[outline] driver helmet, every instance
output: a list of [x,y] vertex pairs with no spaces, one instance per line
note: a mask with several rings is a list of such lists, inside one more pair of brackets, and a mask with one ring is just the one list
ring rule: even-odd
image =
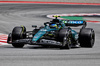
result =
[[57,24],[52,24],[51,23],[50,28],[57,28]]

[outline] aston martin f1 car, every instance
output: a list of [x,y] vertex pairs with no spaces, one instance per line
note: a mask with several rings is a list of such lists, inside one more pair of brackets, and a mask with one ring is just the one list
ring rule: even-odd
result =
[[[44,24],[45,25],[38,28],[37,27],[36,25],[32,25],[33,28],[35,28],[31,31],[26,31],[26,27],[24,26],[17,26],[13,28],[12,33],[11,32],[8,36],[7,42],[8,44],[12,44],[13,47],[18,48],[22,48],[25,44],[34,45],[50,46],[57,46],[62,49],[69,49],[76,46],[77,45],[79,45],[79,47],[87,47],[92,48],[94,46],[95,38],[95,33],[93,29],[91,28],[86,28],[87,23],[85,22],[87,21],[75,20],[61,20],[57,18],[59,16],[53,16],[56,18],[54,19],[53,20],[49,22],[45,22]],[[79,32],[77,32],[70,27],[71,26],[75,26],[73,27],[82,26]]]

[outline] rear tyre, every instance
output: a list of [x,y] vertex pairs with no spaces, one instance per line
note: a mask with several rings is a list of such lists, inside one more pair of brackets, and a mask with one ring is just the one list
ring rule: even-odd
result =
[[79,38],[80,46],[83,47],[87,47],[92,48],[94,46],[95,38],[95,33],[93,29],[89,28],[84,28],[83,30],[82,28],[79,34]]
[[[26,38],[26,34],[25,31],[26,33],[26,28],[23,26],[19,26],[21,27],[15,27],[12,32],[12,42],[16,41],[17,40]],[[23,44],[18,44],[12,43],[12,46],[16,48],[21,48],[25,45]]]
[[63,49],[70,49],[71,47],[71,38],[72,34],[70,30],[66,28],[62,29],[59,31],[59,41],[62,42],[62,47],[59,48]]

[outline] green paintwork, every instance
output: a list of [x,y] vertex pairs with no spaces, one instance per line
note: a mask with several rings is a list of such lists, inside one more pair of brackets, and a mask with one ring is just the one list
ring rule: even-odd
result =
[[[58,27],[59,28],[50,28],[50,26],[46,24],[45,23],[45,27],[39,30],[34,36],[32,40],[33,41],[37,41],[42,37],[48,32],[53,31],[57,31],[62,28],[62,29],[67,27],[65,25],[65,24],[63,20],[58,19],[59,21],[60,26],[59,24]],[[75,31],[70,28],[71,32],[72,30],[72,35],[75,40],[77,40],[78,39],[78,35],[76,31]],[[51,35],[53,34],[48,34]],[[56,19],[57,19],[57,18],[56,17]]]
[[70,20],[84,20],[83,17],[79,17],[71,16],[60,16],[60,18],[62,18]]

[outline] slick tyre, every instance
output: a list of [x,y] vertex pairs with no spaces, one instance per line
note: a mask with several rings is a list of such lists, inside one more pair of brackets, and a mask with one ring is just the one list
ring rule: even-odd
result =
[[61,45],[60,49],[70,49],[71,47],[71,38],[72,34],[70,30],[63,28],[65,29],[61,29],[59,32],[59,41],[62,42],[62,47]]
[[85,47],[92,48],[94,46],[95,38],[95,33],[93,29],[89,28],[84,28],[83,30],[82,28],[79,34],[79,39],[80,45],[81,47]]
[[[17,40],[26,38],[26,28],[23,26],[19,26],[21,27],[15,27],[12,32],[12,42],[16,41]],[[21,48],[25,45],[23,44],[18,44],[12,43],[12,46],[16,48]]]

